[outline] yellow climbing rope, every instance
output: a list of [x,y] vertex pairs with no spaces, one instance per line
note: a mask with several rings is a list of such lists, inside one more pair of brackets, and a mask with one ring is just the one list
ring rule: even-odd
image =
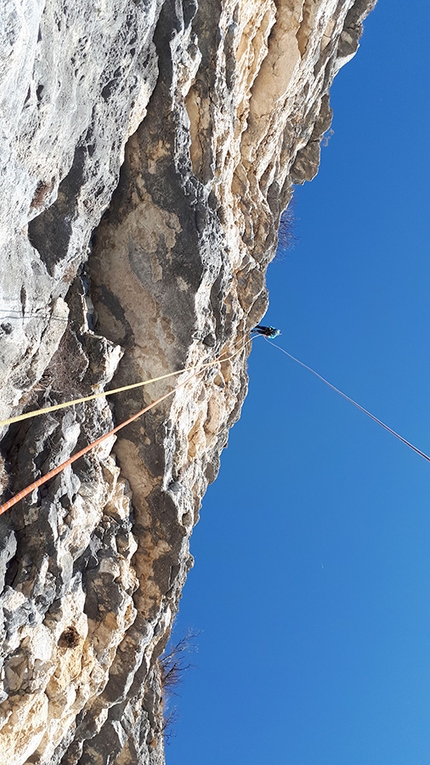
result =
[[[100,398],[134,389],[167,379],[176,375],[193,371],[196,367],[187,367],[182,369],[149,379],[110,390],[104,391],[46,407],[34,410],[0,421],[0,427],[6,426],[48,413],[60,410],[67,407],[84,403]],[[222,360],[223,353],[219,357],[201,368],[204,369]]]
[[[67,467],[83,456],[96,446],[132,422],[164,400],[171,396],[181,387],[200,374],[206,369],[218,363],[224,363],[231,360],[243,350],[248,344],[252,342],[252,338],[248,338],[241,346],[234,351],[231,355],[224,358],[225,353],[198,368],[191,367],[194,371],[184,380],[176,385],[172,390],[157,399],[153,402],[88,445],[55,468],[29,485],[6,502],[0,506],[0,515],[1,515],[35,490],[60,473]],[[114,391],[108,391],[111,393],[118,392],[118,390],[127,390],[134,387],[161,379],[164,377],[122,387]],[[66,402],[55,407],[49,407],[48,412],[77,402],[73,402]],[[105,394],[97,394],[94,396],[77,400],[82,401],[91,399]],[[48,409],[35,411],[32,416],[46,412]],[[175,372],[164,376],[165,378],[181,372]]]

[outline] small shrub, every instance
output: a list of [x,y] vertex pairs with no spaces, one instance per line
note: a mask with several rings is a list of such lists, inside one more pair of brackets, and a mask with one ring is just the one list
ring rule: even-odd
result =
[[39,390],[48,391],[53,394],[59,394],[64,398],[71,397],[77,397],[83,395],[82,390],[82,381],[88,366],[88,360],[83,352],[81,347],[73,332],[68,327],[61,339],[57,350],[52,357],[37,386]]
[[190,631],[184,637],[171,647],[169,651],[160,657],[159,662],[161,674],[161,682],[164,699],[174,694],[173,690],[180,682],[185,671],[193,665],[186,661],[186,655],[197,650],[193,642],[197,638],[199,633]]
[[161,728],[161,732],[163,736],[164,740],[164,744],[169,744],[172,738],[174,738],[176,734],[175,734],[173,726],[178,720],[178,714],[176,708],[167,713],[164,713],[163,719],[163,723]]
[[282,258],[288,250],[292,249],[297,240],[293,233],[295,220],[293,209],[290,202],[290,204],[282,213],[280,219],[278,231],[278,243],[276,256]]
[[190,630],[182,639],[172,646],[167,648],[165,653],[159,659],[159,666],[161,681],[162,702],[163,714],[163,722],[161,729],[165,743],[169,743],[169,741],[174,735],[173,726],[178,720],[177,708],[168,709],[168,702],[172,695],[179,695],[174,691],[180,683],[184,674],[193,665],[186,659],[190,652],[195,652],[197,649],[193,642],[197,638],[199,633]]

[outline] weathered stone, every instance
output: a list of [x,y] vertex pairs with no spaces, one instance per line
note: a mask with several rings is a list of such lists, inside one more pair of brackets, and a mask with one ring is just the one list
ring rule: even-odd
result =
[[4,630],[0,653],[0,731],[2,759],[10,765],[163,764],[163,697],[158,657],[165,646],[191,561],[189,541],[208,482],[215,479],[230,427],[238,419],[247,388],[247,337],[268,306],[264,272],[274,254],[280,213],[291,198],[292,185],[313,178],[318,168],[321,137],[330,125],[329,89],[335,73],[356,52],[362,21],[374,0],[217,0],[70,0],[5,0],[0,11],[0,154],[3,160],[0,211],[0,366],[2,381],[0,417],[80,396],[179,371],[177,376],[109,398],[102,398],[2,428],[0,489],[7,498],[169,390],[173,396],[101,444],[0,518],[0,613]]

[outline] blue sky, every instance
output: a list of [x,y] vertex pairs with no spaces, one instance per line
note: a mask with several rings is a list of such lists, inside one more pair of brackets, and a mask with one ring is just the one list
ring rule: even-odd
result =
[[[218,479],[206,495],[191,547],[196,562],[185,587],[174,635],[179,639],[190,627],[201,631],[192,663],[173,702],[180,715],[166,753],[169,765],[428,765],[430,758],[430,465],[264,341],[256,341],[249,363],[250,389],[240,422],[233,428]],[[430,10],[426,3],[381,0],[367,21],[359,54],[338,75],[332,89],[333,135],[323,152],[319,176],[296,190],[296,246],[269,267],[270,307],[265,320],[283,330],[278,342],[423,450],[430,453],[430,367],[429,150]]]

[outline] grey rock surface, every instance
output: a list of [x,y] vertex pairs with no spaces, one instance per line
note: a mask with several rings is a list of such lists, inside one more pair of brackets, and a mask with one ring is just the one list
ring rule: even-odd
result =
[[0,330],[1,420],[28,410],[185,369],[199,369],[109,398],[101,398],[1,428],[0,478],[3,501],[133,414],[171,390],[172,396],[97,447],[0,517],[0,615],[3,623],[0,657],[0,765],[49,764],[157,765],[164,762],[163,672],[158,658],[164,649],[191,561],[189,542],[207,484],[217,476],[220,455],[246,395],[249,330],[262,318],[267,306],[265,271],[275,252],[278,217],[290,200],[293,184],[312,179],[318,170],[321,137],[330,125],[329,87],[338,69],[354,55],[371,0],[217,0],[93,0],[4,0],[0,12],[0,145],[2,194],[0,198]]

